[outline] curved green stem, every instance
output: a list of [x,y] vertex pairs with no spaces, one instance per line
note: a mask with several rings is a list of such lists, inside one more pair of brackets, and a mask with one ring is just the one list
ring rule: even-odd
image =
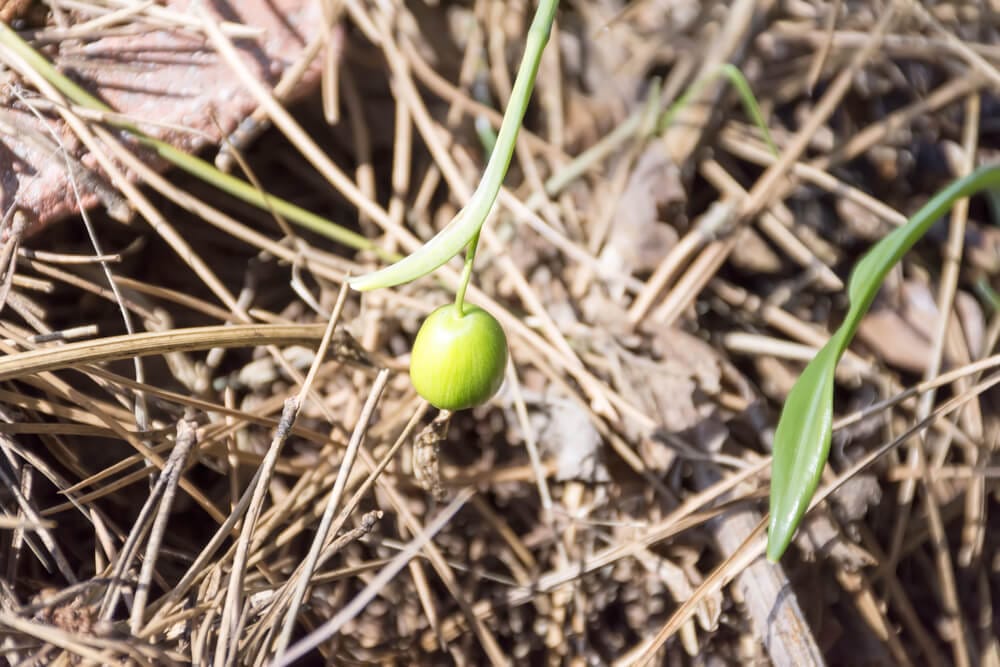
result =
[[472,271],[479,240],[480,233],[477,231],[467,248],[465,264],[463,270],[456,293],[455,302],[456,311],[460,315],[464,315],[464,297],[471,279]]
[[360,291],[365,291],[402,284],[426,275],[443,265],[470,243],[473,237],[482,227],[494,204],[512,159],[518,133],[526,111],[544,49],[548,41],[559,0],[540,0],[526,39],[525,50],[499,130],[495,147],[491,154],[480,182],[467,204],[444,229],[414,253],[400,261],[376,272],[357,277],[350,281],[351,286]]

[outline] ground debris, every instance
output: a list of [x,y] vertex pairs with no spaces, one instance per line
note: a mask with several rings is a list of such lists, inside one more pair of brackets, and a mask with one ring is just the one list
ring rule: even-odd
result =
[[[0,387],[0,646],[10,664],[276,664],[280,652],[337,621],[308,659],[319,664],[824,664],[986,664],[998,647],[990,627],[997,552],[997,396],[987,391],[848,477],[853,466],[995,371],[992,365],[894,400],[936,366],[949,373],[995,353],[1000,241],[986,197],[942,217],[890,275],[836,376],[834,440],[820,486],[841,485],[811,512],[779,568],[759,557],[769,489],[769,455],[782,402],[805,364],[845,316],[849,299],[840,286],[864,252],[970,165],[993,164],[1000,152],[996,21],[979,3],[729,2],[590,0],[562,4],[509,172],[482,236],[467,300],[490,310],[504,325],[511,353],[505,386],[492,402],[452,414],[436,413],[416,396],[407,373],[414,335],[429,311],[452,300],[461,258],[409,284],[360,294],[343,282],[411,252],[458,216],[489,157],[537,2],[242,3],[217,19],[263,89],[252,95],[214,34],[206,35],[194,2],[34,3],[12,26],[63,72],[147,130],[191,152],[214,145],[273,93],[284,107],[259,112],[231,155],[233,174],[251,187],[238,198],[163,165],[110,129],[109,117],[73,108],[81,123],[62,124],[65,99],[40,84],[0,45],[8,72],[0,121],[0,200],[0,345],[9,374]],[[778,157],[717,64],[738,66],[756,96]],[[693,104],[664,129],[653,122],[701,78]],[[107,176],[88,147],[102,148],[141,188]],[[127,332],[164,334],[154,354]],[[190,456],[178,458],[181,419],[193,437]],[[317,344],[331,314],[337,318],[323,356]],[[169,504],[160,479],[177,481]],[[299,83],[279,79],[302,65]]]

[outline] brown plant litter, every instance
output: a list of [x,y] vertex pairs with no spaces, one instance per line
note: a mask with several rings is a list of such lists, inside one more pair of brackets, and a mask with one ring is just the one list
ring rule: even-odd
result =
[[[5,45],[0,134],[0,657],[3,664],[270,665],[304,654],[299,664],[470,665],[979,665],[999,667],[1000,463],[998,240],[990,201],[980,197],[943,218],[893,274],[837,373],[833,451],[813,509],[780,567],[762,559],[771,437],[787,388],[845,313],[843,285],[855,260],[954,177],[1000,156],[1000,22],[988,3],[946,2],[582,0],[562,5],[505,187],[484,231],[469,301],[489,309],[504,326],[512,349],[505,387],[487,406],[440,414],[417,398],[406,375],[414,333],[427,313],[451,299],[461,261],[405,286],[358,295],[344,281],[418,247],[463,207],[486,161],[485,141],[498,124],[535,5],[522,1],[255,0],[237,3],[52,0],[0,3],[0,17],[62,72],[100,97],[113,112],[77,107]],[[120,126],[124,119],[298,207],[259,208],[153,159]],[[772,153],[724,78],[709,84],[662,135],[648,121],[723,61],[739,66],[756,93],[778,150]],[[353,233],[331,242],[321,227],[333,223]]]

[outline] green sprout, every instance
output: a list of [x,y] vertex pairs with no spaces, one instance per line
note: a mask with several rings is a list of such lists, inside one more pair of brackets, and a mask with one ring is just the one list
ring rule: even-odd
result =
[[693,83],[681,97],[667,109],[657,124],[657,133],[662,133],[672,124],[676,116],[698,96],[705,87],[720,77],[724,77],[737,92],[746,113],[754,125],[761,130],[765,141],[769,149],[776,155],[778,152],[763,116],[762,112],[749,84],[741,70],[731,63],[723,63]]
[[1000,189],[1000,166],[986,166],[955,181],[938,193],[904,224],[876,244],[854,267],[847,286],[850,307],[843,322],[803,371],[786,399],[774,437],[767,557],[772,562],[778,561],[787,548],[813,497],[829,453],[832,435],[834,371],[889,271],[929,229],[931,225],[949,211],[957,201],[983,191]]

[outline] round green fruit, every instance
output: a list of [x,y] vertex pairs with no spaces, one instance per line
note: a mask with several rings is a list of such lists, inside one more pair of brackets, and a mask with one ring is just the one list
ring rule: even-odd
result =
[[508,356],[507,343],[503,329],[495,318],[482,308],[466,304],[461,313],[453,303],[436,309],[425,321],[418,332],[412,351],[410,369],[411,380],[418,393],[431,404],[440,409],[455,411],[481,405],[491,398],[502,385]]

